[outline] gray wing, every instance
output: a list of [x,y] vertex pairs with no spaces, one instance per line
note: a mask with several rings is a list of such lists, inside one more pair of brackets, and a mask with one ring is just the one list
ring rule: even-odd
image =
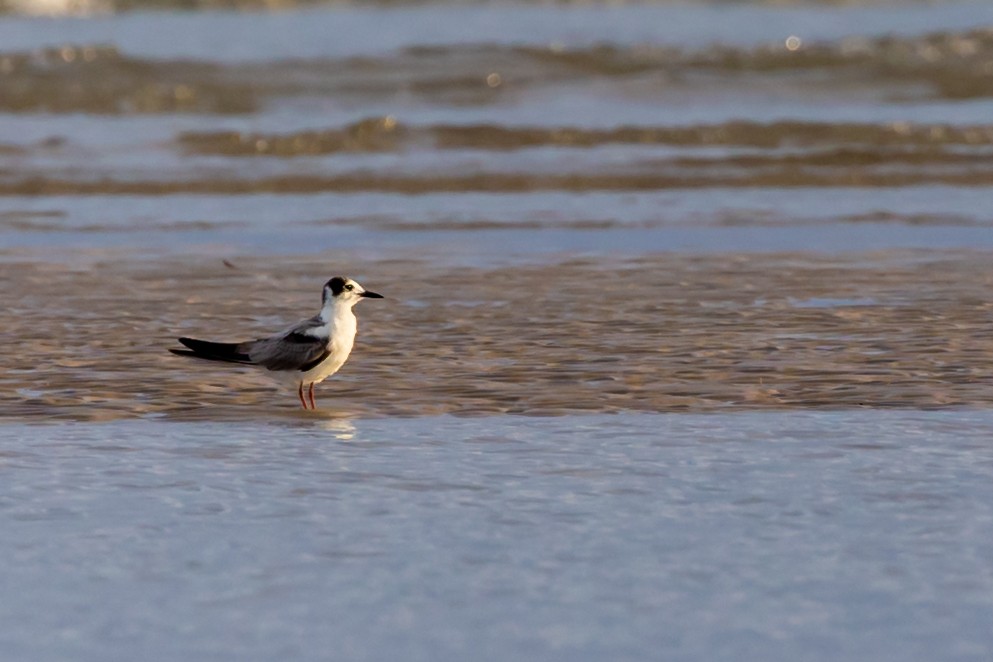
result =
[[288,371],[292,370],[307,371],[319,364],[330,355],[327,345],[327,339],[311,335],[305,332],[315,326],[312,320],[306,320],[282,335],[253,341],[246,350],[252,362],[273,371]]

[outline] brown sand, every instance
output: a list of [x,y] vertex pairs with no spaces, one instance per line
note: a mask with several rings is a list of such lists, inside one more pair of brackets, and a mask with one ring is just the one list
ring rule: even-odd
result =
[[[935,407],[993,405],[993,259],[985,253],[895,253],[840,256],[782,255],[659,255],[615,262],[584,260],[491,269],[443,267],[420,261],[367,262],[351,274],[389,298],[359,306],[360,333],[353,355],[340,373],[317,388],[323,415],[538,414],[631,411],[692,411],[804,407]],[[218,260],[95,261],[88,265],[0,260],[0,339],[0,417],[24,420],[103,420],[160,414],[178,418],[232,420],[295,413],[296,395],[278,389],[256,370],[182,359],[166,352],[179,334],[218,340],[238,340],[266,335],[317,311],[322,282],[331,275],[327,261],[243,258],[232,269]]]

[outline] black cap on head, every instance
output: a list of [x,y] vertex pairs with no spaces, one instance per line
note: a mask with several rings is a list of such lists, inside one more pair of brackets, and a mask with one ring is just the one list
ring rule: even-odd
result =
[[345,277],[335,276],[326,283],[322,292],[322,305],[327,303],[328,298],[336,297],[343,292],[346,281]]
[[346,282],[346,278],[339,276],[335,276],[326,283],[325,287],[330,288],[333,296],[338,296],[344,289]]

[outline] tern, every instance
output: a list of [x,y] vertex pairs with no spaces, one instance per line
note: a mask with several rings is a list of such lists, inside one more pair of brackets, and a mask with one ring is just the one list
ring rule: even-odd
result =
[[323,286],[321,313],[270,337],[235,343],[214,342],[182,337],[177,340],[188,349],[169,349],[174,354],[208,360],[259,366],[275,376],[296,386],[301,405],[307,410],[308,404],[304,397],[304,388],[307,387],[310,409],[316,409],[314,386],[337,372],[349,357],[357,331],[357,320],[351,308],[366,298],[384,298],[380,294],[366,290],[354,280],[343,276],[334,276]]

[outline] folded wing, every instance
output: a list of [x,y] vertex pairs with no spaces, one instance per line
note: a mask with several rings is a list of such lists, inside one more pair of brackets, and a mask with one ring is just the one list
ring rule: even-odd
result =
[[272,371],[285,371],[294,370],[305,372],[317,366],[330,355],[327,345],[327,340],[302,333],[292,332],[286,335],[256,341],[249,343],[248,354],[252,363],[260,365]]

